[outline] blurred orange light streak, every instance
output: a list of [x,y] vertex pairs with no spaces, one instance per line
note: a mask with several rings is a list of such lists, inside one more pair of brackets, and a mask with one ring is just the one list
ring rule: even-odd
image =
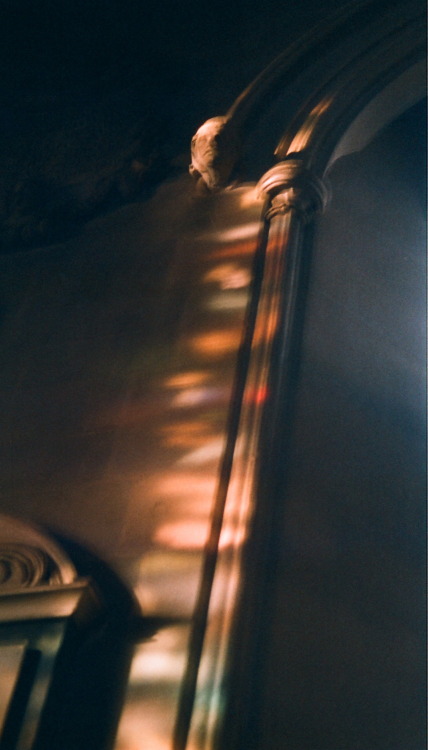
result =
[[206,542],[208,531],[208,523],[203,521],[192,520],[190,521],[178,521],[175,523],[168,523],[158,529],[155,534],[154,539],[155,542],[173,549],[188,550],[202,550]]
[[190,471],[185,472],[171,471],[160,477],[153,485],[153,489],[157,496],[161,495],[169,497],[197,498],[207,499],[208,503],[212,501],[212,492],[215,485],[216,477],[211,474],[203,473],[201,476]]
[[206,308],[209,310],[224,312],[228,312],[244,310],[248,300],[248,296],[243,292],[234,291],[227,294],[220,292],[213,296],[207,301]]
[[215,267],[206,273],[203,279],[206,282],[215,282],[219,283],[222,289],[240,289],[249,285],[251,278],[249,270],[237,263],[224,263]]
[[250,241],[241,242],[232,244],[225,247],[218,247],[210,253],[208,254],[208,258],[216,259],[233,258],[245,255],[253,255],[255,249],[257,237],[255,237],[253,241],[249,242]]
[[186,454],[177,461],[177,465],[188,466],[195,465],[193,466],[205,465],[219,459],[223,450],[224,441],[222,437],[221,437],[208,441],[204,441],[202,445],[194,450]]
[[[305,122],[294,137],[288,149],[288,153],[297,153],[303,150],[308,146],[311,136],[314,131],[319,119],[323,113],[327,110],[331,103],[331,99],[325,99],[317,104],[308,116]],[[279,152],[280,147],[278,149]]]
[[163,437],[163,445],[187,448],[196,448],[212,437],[212,429],[210,425],[202,421],[181,421],[165,425],[160,428],[159,432]]
[[228,243],[233,243],[245,240],[258,234],[259,228],[259,222],[252,222],[243,224],[225,230],[209,232],[199,237],[204,241],[208,241]]
[[210,373],[205,371],[189,371],[187,372],[178,373],[169,377],[164,381],[164,385],[169,388],[187,388],[204,383],[210,377]]
[[[158,529],[155,536],[156,543],[166,546],[170,549],[187,551],[192,550],[201,550],[205,547],[208,537],[209,525],[208,521],[179,521],[166,524]],[[219,542],[219,549],[223,550],[232,546],[239,546],[244,542],[246,534],[243,529],[236,530],[234,527],[227,527],[222,530]]]
[[226,354],[236,350],[240,340],[240,330],[234,329],[232,330],[220,330],[198,335],[191,339],[191,345],[194,350],[200,354],[213,359],[224,356]]
[[246,208],[255,204],[263,205],[259,195],[254,184],[243,191],[239,198],[239,201],[241,208]]
[[244,398],[245,403],[253,403],[259,405],[263,403],[266,399],[268,394],[268,389],[266,385],[264,385],[259,387],[251,389],[247,389],[245,393]]

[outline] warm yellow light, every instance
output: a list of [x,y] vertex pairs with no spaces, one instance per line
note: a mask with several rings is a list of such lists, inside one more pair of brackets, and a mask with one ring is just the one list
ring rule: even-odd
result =
[[178,466],[198,466],[205,465],[215,460],[218,460],[222,453],[223,449],[224,441],[222,437],[219,437],[214,440],[206,441],[199,447],[187,453],[176,462]]
[[151,645],[149,649],[142,647],[138,649],[132,663],[130,675],[130,684],[134,685],[139,683],[173,681],[178,680],[182,677],[183,661],[183,656],[180,650],[183,644],[177,643],[168,629],[158,635],[156,639]]
[[190,498],[207,499],[209,503],[212,498],[212,491],[217,477],[204,473],[199,475],[191,471],[172,471],[161,475],[154,483],[152,488],[154,495],[175,498]]
[[176,394],[172,400],[172,405],[176,408],[184,408],[202,405],[208,403],[219,402],[223,402],[225,397],[227,397],[227,393],[224,389],[217,387],[207,388],[200,387],[202,388],[191,388],[180,391]]
[[212,231],[203,235],[200,235],[200,239],[204,241],[212,241],[218,243],[234,243],[254,237],[257,237],[260,226],[259,222],[252,222],[232,227],[232,228],[219,231]]
[[241,257],[246,256],[252,256],[255,250],[256,238],[251,241],[242,241],[231,244],[227,244],[223,246],[219,246],[208,255],[209,258],[216,260]]
[[176,626],[162,629],[149,641],[144,643],[138,647],[132,664],[127,698],[121,718],[115,750],[141,750],[145,747],[149,750],[171,750],[171,738],[175,716],[170,706],[176,704],[178,689],[185,668],[186,646],[188,635],[188,627]]
[[258,203],[261,204],[260,196],[254,185],[243,190],[239,198],[240,207],[244,209],[254,205]]
[[198,370],[200,371],[189,371],[176,374],[169,377],[164,381],[164,385],[169,388],[188,388],[199,385],[205,382],[210,376],[209,372]]
[[215,267],[205,274],[204,279],[205,282],[215,282],[219,284],[221,289],[225,290],[240,289],[248,286],[251,280],[250,270],[235,263],[224,263]]
[[155,534],[154,541],[171,549],[186,550],[202,550],[206,542],[208,528],[207,522],[194,520],[180,521],[168,523],[158,529]]
[[[331,99],[325,99],[315,106],[300,129],[296,134],[287,150],[289,154],[301,152],[308,146],[311,136],[315,129],[322,114],[327,110],[331,103]],[[278,151],[281,150],[279,146]]]
[[159,431],[162,436],[164,445],[188,448],[195,448],[211,436],[211,427],[206,421],[202,420],[186,421],[188,420],[180,420],[162,426]]
[[211,359],[216,359],[236,350],[240,339],[240,331],[236,330],[219,330],[195,336],[191,341],[192,348],[199,354]]
[[244,310],[247,304],[248,298],[245,293],[233,292],[233,293],[213,295],[207,302],[206,307],[209,310],[223,312],[225,313],[230,312]]

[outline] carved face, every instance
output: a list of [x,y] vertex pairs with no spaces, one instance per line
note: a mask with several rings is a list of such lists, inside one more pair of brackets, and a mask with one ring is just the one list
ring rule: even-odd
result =
[[200,127],[193,138],[191,147],[192,159],[190,170],[192,174],[200,175],[209,188],[214,189],[222,186],[226,183],[233,165],[236,151],[234,143],[225,127],[227,122],[226,117],[216,117],[209,120]]

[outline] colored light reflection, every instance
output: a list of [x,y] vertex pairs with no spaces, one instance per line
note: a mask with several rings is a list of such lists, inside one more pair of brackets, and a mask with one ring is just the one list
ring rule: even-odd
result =
[[184,448],[182,449],[194,448],[200,445],[210,438],[212,429],[211,425],[204,420],[184,420],[176,421],[163,425],[159,428],[159,432],[163,445],[173,447]]
[[266,384],[253,388],[248,388],[245,393],[244,398],[244,403],[252,403],[258,405],[260,405],[266,401],[269,392]]
[[245,309],[248,297],[246,293],[243,293],[234,291],[234,292],[226,294],[222,293],[222,294],[213,295],[207,302],[207,309],[215,311],[220,311],[227,312]]
[[205,333],[194,336],[190,341],[191,348],[197,353],[207,359],[214,360],[236,351],[240,341],[240,330],[219,330]]
[[130,674],[130,684],[134,686],[148,682],[173,682],[181,677],[182,667],[182,654],[183,638],[182,627],[172,627],[163,629],[153,636],[149,649],[144,644],[138,648],[134,657]]
[[204,277],[204,281],[209,282],[215,282],[219,284],[221,289],[225,290],[232,289],[240,289],[248,286],[251,280],[251,275],[249,269],[236,263],[226,263],[218,265],[209,271]]
[[210,373],[206,371],[189,371],[185,372],[181,372],[173,375],[165,379],[164,384],[167,388],[179,389],[199,386],[205,382],[210,377]]
[[[173,707],[177,699],[178,687],[183,672],[187,637],[187,629],[182,626],[174,626],[161,629],[150,641],[138,647],[134,658],[130,676],[127,698],[118,733],[115,750],[171,750],[171,737],[174,718]],[[154,697],[151,701],[146,700],[149,693]]]
[[239,197],[239,205],[241,209],[243,209],[257,205],[260,205],[260,197],[257,190],[252,186],[242,191]]
[[[307,148],[311,137],[317,126],[320,118],[328,109],[331,104],[332,99],[325,99],[317,104],[309,114],[305,122],[294,137],[287,150],[288,153],[297,153],[302,151]],[[284,146],[280,144],[276,152],[279,155],[283,155]]]
[[[133,586],[145,616],[183,622],[181,626],[163,628],[137,649],[132,668],[127,699],[115,750],[171,750],[180,687],[187,660],[187,647],[199,588],[205,548],[210,537],[210,523],[226,436],[225,428],[252,275],[252,262],[259,231],[260,202],[252,186],[211,197],[217,222],[213,232],[211,214],[202,232],[190,242],[187,236],[181,280],[187,278],[185,267],[191,257],[196,270],[182,300],[178,338],[171,343],[171,358],[152,390],[123,404],[110,416],[123,426],[138,425],[142,416],[147,429],[144,455],[129,493],[128,526],[123,542],[139,538],[136,528],[144,527],[145,547],[133,566]],[[236,529],[237,513],[228,511],[220,538],[220,552],[227,555],[244,541],[244,533]],[[220,612],[224,604],[224,591],[215,590],[215,610]],[[225,567],[224,581],[231,580]]]
[[177,466],[203,466],[214,461],[218,461],[222,453],[224,445],[224,437],[220,437],[209,442],[205,442],[198,448],[187,453],[177,461]]
[[162,473],[159,477],[155,477],[151,489],[155,496],[165,496],[171,498],[177,499],[177,497],[198,498],[208,498],[209,503],[212,499],[212,492],[216,477],[210,472],[204,472],[200,474],[193,471],[178,471],[171,468],[168,472]]
[[235,244],[249,238],[253,239],[257,234],[259,230],[259,221],[255,222],[251,222],[218,231],[212,231],[206,234],[201,235],[200,240],[217,243],[226,243]]
[[183,548],[168,546],[160,547],[159,543],[154,550],[146,555],[140,563],[135,582],[135,593],[144,613],[153,617],[180,618],[188,621],[192,615],[198,586],[199,574],[199,550],[193,547]]
[[166,546],[171,549],[190,550],[202,550],[205,545],[207,534],[207,525],[206,520],[202,521],[179,521],[175,523],[168,523],[158,529],[155,535],[155,543]]
[[217,403],[223,401],[224,397],[228,395],[228,391],[219,387],[201,387],[199,388],[195,387],[193,388],[183,389],[172,398],[172,405],[176,407],[189,407],[207,404],[208,403]]
[[218,247],[213,251],[211,251],[210,257],[216,260],[220,260],[232,258],[244,258],[249,259],[249,256],[253,255],[255,247],[255,243],[253,239],[252,241],[241,241],[235,244],[227,244],[223,247]]

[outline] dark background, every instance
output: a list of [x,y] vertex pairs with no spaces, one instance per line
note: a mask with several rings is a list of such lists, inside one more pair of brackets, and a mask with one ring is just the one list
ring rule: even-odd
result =
[[253,2],[217,0],[213,2],[142,2],[138,0],[9,0],[0,4],[0,248],[4,252],[55,242],[78,232],[85,220],[120,204],[149,194],[162,179],[187,167],[189,140],[199,125],[209,117],[226,112],[234,100],[252,80],[283,49],[334,10],[346,4],[340,0],[289,2]]

